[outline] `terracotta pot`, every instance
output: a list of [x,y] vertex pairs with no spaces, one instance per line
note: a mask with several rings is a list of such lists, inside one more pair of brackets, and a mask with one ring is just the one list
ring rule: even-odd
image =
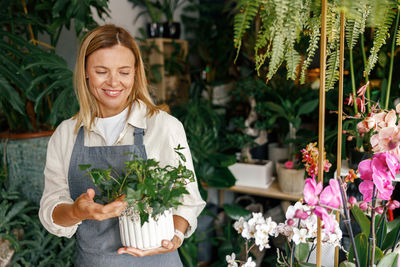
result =
[[299,195],[303,193],[305,182],[304,175],[305,177],[305,169],[286,169],[282,163],[276,163],[276,167],[279,185],[281,189],[284,193]]
[[28,133],[18,134],[0,133],[1,148],[4,154],[6,160],[8,177],[7,186],[10,190],[18,190],[27,199],[39,205],[44,186],[44,177],[43,173],[46,160],[47,144],[53,131],[47,131],[49,132]]
[[119,218],[119,222],[121,241],[123,246],[138,248],[143,250],[156,248],[161,247],[161,241],[165,239],[170,241],[174,235],[174,225],[173,220],[172,209],[166,211],[162,214],[158,216],[155,220],[150,216],[149,221],[144,223],[141,227],[140,217],[134,213],[132,208],[127,208]]

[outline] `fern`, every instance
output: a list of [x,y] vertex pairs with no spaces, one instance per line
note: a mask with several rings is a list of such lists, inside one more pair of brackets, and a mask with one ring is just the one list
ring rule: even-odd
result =
[[242,43],[242,39],[248,28],[249,29],[258,11],[259,4],[259,0],[240,0],[237,6],[239,13],[236,14],[234,18],[234,45],[237,51],[236,56],[234,61],[236,62],[237,58],[239,54]]
[[302,66],[300,79],[300,83],[303,84],[305,83],[305,75],[306,71],[310,65],[314,57],[316,49],[319,47],[320,33],[320,17],[316,17],[312,18],[309,24],[311,24],[309,27],[311,31],[309,43],[309,45],[307,49],[307,57],[304,61]]
[[397,30],[397,34],[396,37],[397,35],[396,41],[396,45],[400,46],[400,25],[399,28]]
[[365,0],[364,1],[356,2],[352,9],[349,13],[355,13],[351,15],[355,18],[348,18],[346,22],[346,36],[347,46],[351,49],[353,49],[356,44],[360,34],[363,34],[365,29],[366,21],[370,11],[370,9]]
[[335,0],[331,3],[328,3],[327,14],[327,39],[329,44],[334,43],[339,39],[340,23],[340,15],[337,11],[338,6]]
[[285,37],[283,33],[284,32],[278,32],[273,40],[272,50],[271,53],[271,58],[269,63],[269,67],[267,77],[269,81],[276,72],[282,63],[283,62],[285,46],[284,47]]
[[326,81],[325,88],[326,92],[334,88],[335,83],[338,81],[339,77],[339,65],[340,59],[339,55],[340,50],[339,49],[338,42],[336,42],[331,44],[331,49],[329,49],[328,55],[327,66],[325,82]]
[[[261,67],[265,62],[266,58],[270,57],[271,43],[272,42],[268,42],[269,36],[268,31],[264,29],[265,30],[262,30],[258,33],[255,48],[255,63],[258,76],[259,75],[260,75],[259,71]],[[260,50],[264,50],[261,53]]]
[[297,76],[297,68],[300,62],[301,58],[299,54],[296,50],[292,49],[291,49],[287,51],[285,58],[286,62],[287,62],[286,67],[288,72],[287,75],[287,79],[290,79],[295,80]]
[[374,18],[379,24],[376,25],[376,29],[373,44],[368,61],[365,72],[366,75],[369,75],[371,70],[373,69],[378,59],[378,55],[380,48],[386,43],[386,39],[390,36],[389,31],[396,14],[394,9],[395,5],[391,3],[386,3],[386,5],[382,6],[383,11],[383,15],[382,20],[377,20]]

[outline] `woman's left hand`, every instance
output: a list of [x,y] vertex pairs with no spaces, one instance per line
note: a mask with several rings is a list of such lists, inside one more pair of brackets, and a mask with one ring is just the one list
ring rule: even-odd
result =
[[134,256],[137,257],[149,256],[154,255],[167,253],[172,252],[179,248],[181,244],[181,242],[180,238],[175,235],[172,240],[163,240],[162,243],[162,247],[156,248],[155,249],[143,250],[131,247],[125,247],[118,249],[118,254],[129,254]]

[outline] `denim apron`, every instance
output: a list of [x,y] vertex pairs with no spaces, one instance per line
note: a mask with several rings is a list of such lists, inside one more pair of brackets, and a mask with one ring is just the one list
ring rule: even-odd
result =
[[[182,266],[179,256],[177,251],[165,254],[141,257],[137,257],[127,254],[118,254],[117,251],[122,246],[120,235],[118,217],[101,221],[86,219],[79,225],[76,233],[77,247],[77,254],[75,266],[80,267],[103,267],[116,266],[121,267],[130,266],[173,267]],[[133,153],[140,158],[147,158],[146,152],[143,142],[144,130],[139,128],[134,128],[134,145],[108,146],[96,146],[90,147],[84,146],[84,128],[80,127],[71,157],[68,176],[69,187],[71,198],[74,200],[87,191],[88,188],[93,188],[98,196],[101,192],[96,188],[89,176],[87,176],[85,171],[80,171],[78,165],[83,164],[90,164],[94,168],[99,168],[104,169],[110,166],[120,174],[125,165],[124,162],[133,159]]]

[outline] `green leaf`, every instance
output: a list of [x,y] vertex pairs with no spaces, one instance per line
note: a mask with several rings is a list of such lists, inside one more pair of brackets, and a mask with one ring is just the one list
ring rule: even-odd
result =
[[310,250],[309,243],[301,243],[298,245],[296,245],[295,252],[295,257],[298,261],[303,262],[301,261],[306,261],[308,255]]
[[381,248],[383,251],[392,247],[396,239],[397,234],[400,229],[400,219],[398,218],[394,220],[387,223],[387,232],[384,238],[384,240]]
[[356,266],[355,263],[353,263],[348,261],[344,261],[340,263],[339,267],[354,267]]
[[360,208],[357,206],[353,206],[351,209],[351,211],[357,222],[361,228],[362,232],[366,235],[364,236],[369,236],[370,230],[370,221]]
[[[368,243],[367,238],[364,233],[359,233],[355,238],[356,249],[358,254],[358,257],[360,262],[360,266],[367,266],[367,261],[368,247]],[[353,248],[353,246],[351,246],[349,252],[348,260],[351,262],[355,262],[355,258]]]
[[84,171],[90,168],[91,166],[91,164],[80,164],[78,165],[80,170],[83,171]]
[[236,204],[224,204],[224,209],[228,217],[229,217],[234,220],[239,220],[241,216],[242,217],[246,220],[248,220],[251,216],[251,212],[245,209],[241,206]]
[[398,261],[398,253],[390,253],[388,254],[382,258],[380,262],[378,263],[377,267],[397,267]]
[[318,99],[314,99],[314,100],[309,101],[301,105],[298,111],[297,116],[303,115],[304,114],[308,114],[315,110],[319,103],[318,101],[319,101]]

